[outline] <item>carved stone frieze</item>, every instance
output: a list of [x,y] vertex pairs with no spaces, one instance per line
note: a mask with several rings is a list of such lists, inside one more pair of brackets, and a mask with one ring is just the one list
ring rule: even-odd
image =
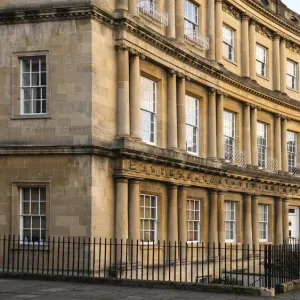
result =
[[300,54],[300,46],[296,44],[291,42],[292,41],[286,41],[286,48],[299,54]]
[[266,27],[260,24],[256,23],[255,28],[256,26],[256,31],[261,34],[265,36],[270,39],[274,38],[273,37],[273,34],[271,30],[270,30]]
[[223,6],[223,11],[224,11],[232,16],[238,20],[241,21],[242,17],[241,14],[234,6],[227,3],[223,2],[222,8]]

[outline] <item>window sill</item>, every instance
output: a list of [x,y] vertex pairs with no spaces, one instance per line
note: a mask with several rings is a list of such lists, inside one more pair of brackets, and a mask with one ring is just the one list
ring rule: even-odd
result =
[[261,75],[261,74],[256,73],[256,76],[263,79],[267,81],[270,81],[269,77]]
[[238,66],[237,62],[235,61],[233,61],[223,56],[223,59],[227,62],[232,64],[236,66]]
[[299,93],[299,90],[291,88],[292,87],[287,87],[286,86],[287,90],[297,93]]
[[51,116],[48,114],[37,114],[35,115],[11,115],[10,118],[12,120],[20,120],[27,119],[25,120],[32,119],[51,119]]

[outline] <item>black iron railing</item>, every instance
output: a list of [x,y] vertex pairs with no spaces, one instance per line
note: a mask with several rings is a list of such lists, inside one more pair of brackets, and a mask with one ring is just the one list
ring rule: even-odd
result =
[[25,273],[32,274],[76,276],[124,279],[202,283],[263,287],[271,288],[281,283],[300,278],[300,245],[285,245],[279,246],[265,245],[257,247],[232,244],[177,243],[159,241],[155,244],[136,241],[94,238],[74,237],[57,237],[47,238],[42,242],[28,243],[17,236],[8,235],[0,237],[0,272],[7,273]]

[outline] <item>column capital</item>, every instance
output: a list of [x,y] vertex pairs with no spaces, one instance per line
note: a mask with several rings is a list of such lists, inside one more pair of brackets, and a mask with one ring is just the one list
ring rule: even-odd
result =
[[242,20],[243,21],[249,21],[250,17],[245,11],[244,14],[243,12],[241,16]]
[[287,202],[291,200],[290,198],[283,198],[283,200],[282,198],[283,202]]
[[217,190],[218,195],[223,195],[227,192],[229,191],[227,190]]
[[132,184],[139,184],[141,180],[139,179],[130,179],[129,183]]
[[286,44],[286,40],[287,42],[286,37],[284,34],[282,37],[281,35],[280,43],[285,44]]
[[169,183],[167,186],[168,189],[177,189],[178,187],[178,185],[173,183]]
[[121,177],[118,176],[114,177],[116,181],[117,182],[121,182],[128,183],[129,179],[130,178],[125,177]]
[[135,49],[130,47],[129,49],[129,53],[134,56],[139,56],[140,53],[138,53],[140,52]]
[[191,82],[191,78],[189,76],[185,76],[185,80],[189,82],[190,80]]
[[115,49],[118,51],[122,50],[123,51],[128,51],[129,47],[123,42],[120,42],[115,44]]
[[216,89],[212,87],[208,87],[208,91],[211,93],[216,93],[217,90]]
[[245,106],[243,107],[250,107],[251,106],[250,103],[246,102],[242,104]]
[[168,68],[167,71],[170,75],[176,75],[176,70],[171,68]]
[[273,40],[280,40],[281,36],[278,32],[274,32],[273,35]]
[[186,185],[182,185],[178,186],[178,189],[181,190],[188,190],[186,189],[190,186]]
[[255,196],[253,194],[246,192],[242,192],[243,197],[248,197]]
[[184,78],[186,77],[184,73],[178,72],[176,73],[178,78],[182,79],[186,79]]
[[221,3],[221,4],[225,1],[221,0],[215,0],[216,3]]
[[284,198],[277,196],[279,197],[275,197],[275,200],[278,201],[283,201]]
[[254,25],[254,27],[257,23],[258,22],[254,19],[252,17],[249,21],[250,26],[251,25]]
[[210,194],[217,194],[218,190],[216,189],[210,188],[208,192]]

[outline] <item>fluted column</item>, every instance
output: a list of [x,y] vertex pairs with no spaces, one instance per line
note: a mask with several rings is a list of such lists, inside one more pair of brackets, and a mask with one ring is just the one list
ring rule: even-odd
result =
[[252,219],[252,242],[254,246],[255,244],[255,249],[258,249],[259,247],[259,238],[258,219],[258,196],[253,194],[251,203]]
[[129,6],[128,10],[130,15],[131,15],[135,17],[136,16],[138,16],[138,0],[129,0],[128,6]]
[[257,107],[253,107],[251,110],[251,150],[251,164],[254,166],[258,166],[258,158],[257,139]]
[[287,119],[283,117],[282,122],[281,138],[282,144],[281,148],[282,154],[282,171],[284,172],[288,172],[288,162],[287,145]]
[[167,5],[168,19],[168,23],[167,34],[168,38],[174,39],[176,38],[175,21],[175,0],[169,0],[168,2],[167,0]]
[[222,64],[223,52],[223,11],[222,6],[223,0],[216,0],[215,7],[215,17],[217,21],[215,25],[216,26],[215,31],[216,29],[216,61],[220,64]]
[[275,118],[275,137],[274,135],[275,143],[274,156],[278,163],[278,170],[282,170],[282,165],[281,148],[281,119],[280,115],[276,115]]
[[217,195],[217,191],[215,190],[210,190],[209,193],[209,242],[211,247],[212,247],[214,242],[217,246],[218,240],[218,212],[217,201],[218,203]]
[[256,80],[256,23],[254,20],[250,20],[249,31],[249,73],[250,77],[252,80]]
[[242,76],[247,77],[249,77],[249,16],[245,14],[243,14],[242,17],[242,28],[241,32],[242,40]]
[[213,0],[209,0],[211,1],[207,1],[207,11],[206,15],[207,25],[207,35],[209,39],[209,48],[207,52],[207,58],[213,60],[215,60],[216,56],[216,50],[215,41],[216,43],[215,34],[215,1]]
[[117,106],[118,104],[117,111],[117,137],[124,137],[130,135],[130,120],[129,97],[129,54],[127,48],[121,46],[117,48]]
[[176,30],[176,37],[179,42],[184,42],[184,0],[175,0],[176,7],[175,10],[176,20],[175,18]]
[[276,245],[280,245],[283,244],[283,225],[282,220],[283,222],[282,209],[282,199],[277,197],[276,196],[275,205],[275,243]]
[[275,33],[273,37],[273,89],[276,91],[280,91],[280,49],[280,45],[279,39],[280,41],[280,37],[279,35]]
[[219,191],[218,194],[218,201],[217,205],[218,217],[217,215],[218,223],[218,240],[222,248],[224,246],[225,242],[225,232],[224,207],[224,193],[223,191]]
[[217,153],[218,159],[224,160],[225,159],[224,150],[224,95],[222,92],[218,91],[217,92],[217,118]]
[[[168,188],[168,212],[167,216],[168,220],[168,226],[167,230],[168,236],[168,242],[170,242],[170,245],[175,245],[175,241],[177,245],[178,239],[178,190],[176,185],[169,185]],[[169,259],[172,260],[176,259],[174,252],[175,251],[171,251]]]
[[288,203],[289,199],[285,199],[287,198],[283,199],[283,243],[285,244],[289,244],[289,220]]
[[186,151],[186,101],[185,84],[185,80],[184,76],[178,78],[177,83],[177,112],[178,132],[178,148],[183,151]]
[[116,10],[124,10],[128,11],[128,0],[116,0]]
[[251,142],[250,115],[250,105],[247,103],[245,103],[244,106],[244,113],[243,120],[244,118],[243,129],[243,136],[244,150],[246,157],[246,162],[249,166],[251,163]]
[[212,88],[209,88],[208,107],[208,158],[216,158],[217,156],[216,132],[216,90]]
[[130,127],[131,137],[134,138],[140,139],[141,137],[140,120],[141,120],[140,111],[140,59],[138,55],[134,53],[130,58]]
[[126,178],[116,178],[116,198],[115,203],[116,207],[115,212],[116,213],[115,218],[115,238],[119,240],[120,242],[121,238],[125,243],[128,238],[128,179]]
[[129,239],[134,241],[134,245],[139,239],[140,241],[140,184],[139,180],[130,180],[129,185]]
[[176,90],[176,75],[174,70],[169,70],[168,77],[168,92],[167,99],[168,97],[167,106],[167,130],[168,138],[167,136],[168,144],[168,148],[171,149],[177,149],[177,111]]
[[249,247],[252,247],[252,214],[251,199],[251,195],[247,194],[244,194],[243,197],[243,207],[244,217],[243,215],[244,223],[244,242],[243,242],[246,247],[249,245]]
[[181,242],[183,246],[185,242],[186,244],[187,238],[187,189],[185,186],[181,186],[178,190],[178,228],[179,234],[178,232],[179,242]]
[[280,86],[281,86],[280,90],[282,93],[286,93],[286,66],[287,62],[286,53],[286,41],[283,37],[280,42]]

